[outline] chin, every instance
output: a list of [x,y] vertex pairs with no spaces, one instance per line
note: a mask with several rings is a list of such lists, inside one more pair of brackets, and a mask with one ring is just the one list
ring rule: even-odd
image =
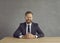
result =
[[30,23],[32,22],[28,22],[26,23]]
[[30,21],[26,23],[32,23]]

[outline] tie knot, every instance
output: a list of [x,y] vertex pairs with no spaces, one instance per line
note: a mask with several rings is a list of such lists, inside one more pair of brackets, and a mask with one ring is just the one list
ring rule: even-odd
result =
[[28,23],[28,28],[30,26]]

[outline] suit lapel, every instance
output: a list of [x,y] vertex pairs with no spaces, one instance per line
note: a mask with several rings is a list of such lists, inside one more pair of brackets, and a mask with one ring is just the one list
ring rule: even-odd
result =
[[33,29],[34,25],[32,21],[31,29],[31,33],[33,33],[34,27]]

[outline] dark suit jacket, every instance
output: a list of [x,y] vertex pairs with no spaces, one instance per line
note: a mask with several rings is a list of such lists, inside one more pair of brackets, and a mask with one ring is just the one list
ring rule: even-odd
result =
[[[39,27],[37,23],[32,22],[31,30],[31,34],[36,35],[39,37],[37,38],[42,37],[44,36],[44,34]],[[26,22],[22,23],[20,25],[13,35],[14,37],[19,38],[20,35],[26,35]]]

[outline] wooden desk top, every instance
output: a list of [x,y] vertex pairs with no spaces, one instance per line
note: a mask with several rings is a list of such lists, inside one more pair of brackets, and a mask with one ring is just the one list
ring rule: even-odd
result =
[[7,37],[3,38],[1,41],[0,39],[0,43],[60,43],[60,37],[45,37],[37,39],[21,39],[10,37]]

